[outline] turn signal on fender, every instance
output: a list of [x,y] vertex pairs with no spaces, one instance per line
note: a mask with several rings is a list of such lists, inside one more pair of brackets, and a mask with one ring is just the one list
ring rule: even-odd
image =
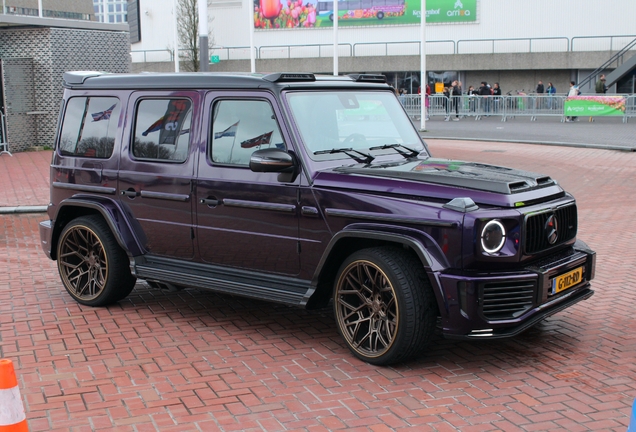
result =
[[8,359],[0,359],[0,432],[28,432],[28,427],[25,413],[12,361]]

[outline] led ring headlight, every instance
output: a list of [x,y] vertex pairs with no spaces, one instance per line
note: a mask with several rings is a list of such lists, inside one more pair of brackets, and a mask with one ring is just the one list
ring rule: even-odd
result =
[[481,234],[481,246],[486,253],[493,254],[499,252],[503,247],[505,242],[506,236],[505,228],[501,222],[497,220],[490,220],[484,227]]

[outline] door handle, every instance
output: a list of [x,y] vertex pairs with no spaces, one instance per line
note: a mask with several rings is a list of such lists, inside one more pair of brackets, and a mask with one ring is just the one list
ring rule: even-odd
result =
[[220,205],[223,203],[222,199],[220,200],[218,199],[209,198],[205,199],[200,199],[199,202],[200,204],[204,204],[209,206],[210,207],[217,207],[215,206]]
[[138,196],[139,196],[140,193],[134,190],[130,189],[128,190],[122,190],[121,189],[120,194],[126,196],[130,198],[134,198]]

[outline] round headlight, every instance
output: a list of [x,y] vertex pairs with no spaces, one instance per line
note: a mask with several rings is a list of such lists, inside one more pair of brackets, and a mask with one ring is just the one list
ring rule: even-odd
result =
[[497,220],[490,220],[484,227],[481,234],[481,244],[484,251],[491,254],[499,252],[504,246],[506,235],[505,229],[502,223]]

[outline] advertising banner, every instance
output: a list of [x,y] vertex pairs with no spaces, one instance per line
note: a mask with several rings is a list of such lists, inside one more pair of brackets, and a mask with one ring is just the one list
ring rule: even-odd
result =
[[[333,27],[333,0],[254,0],[254,28],[259,29],[275,29],[296,28]],[[421,15],[421,0],[338,0],[338,7],[339,27],[356,26],[375,26],[419,24]],[[427,8],[426,13],[427,23],[450,23],[475,22],[477,15],[477,0],[427,0]]]
[[566,99],[564,105],[565,116],[623,116],[625,112],[626,97],[622,96],[571,96]]

